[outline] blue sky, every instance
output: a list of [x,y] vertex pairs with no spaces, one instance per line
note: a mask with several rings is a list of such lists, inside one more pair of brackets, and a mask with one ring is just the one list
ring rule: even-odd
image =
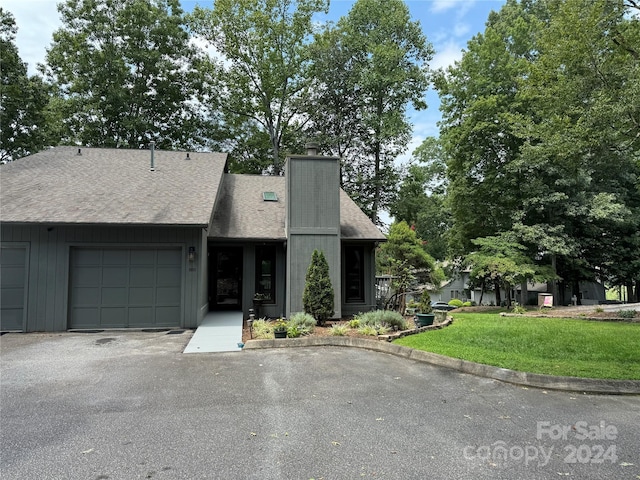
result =
[[[430,66],[434,68],[446,67],[459,59],[468,41],[476,34],[484,31],[486,21],[491,10],[499,10],[506,0],[407,0],[413,19],[420,22],[427,38],[435,48],[436,54]],[[50,45],[52,32],[60,26],[55,0],[3,0],[2,6],[15,15],[18,28],[17,44],[23,61],[28,63],[30,73],[34,73],[37,63],[44,61],[45,49]],[[437,93],[430,90],[427,94],[428,110],[411,113],[411,120],[414,126],[414,135],[406,155],[401,156],[400,162],[408,160],[410,154],[422,141],[426,136],[438,136],[437,122],[440,118]],[[328,19],[335,20],[349,12],[355,0],[331,0]],[[212,5],[211,0],[182,0],[183,9],[190,11],[197,4],[207,7]]]

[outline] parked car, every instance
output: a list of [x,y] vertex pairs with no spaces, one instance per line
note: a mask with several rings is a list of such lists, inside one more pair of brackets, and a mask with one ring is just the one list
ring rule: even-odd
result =
[[445,302],[439,301],[435,302],[432,302],[431,305],[433,310],[441,310],[448,311],[456,309],[456,307],[450,305]]

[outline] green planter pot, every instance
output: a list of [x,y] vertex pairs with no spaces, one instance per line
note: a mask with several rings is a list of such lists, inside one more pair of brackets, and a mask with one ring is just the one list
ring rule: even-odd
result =
[[435,317],[435,313],[418,313],[416,314],[418,326],[422,327],[425,326],[433,325]]
[[287,336],[287,331],[285,330],[283,331],[274,331],[274,335],[276,339],[281,338],[286,338]]

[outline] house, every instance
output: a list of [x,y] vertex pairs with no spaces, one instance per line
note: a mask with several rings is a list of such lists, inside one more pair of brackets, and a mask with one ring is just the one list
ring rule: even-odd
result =
[[229,174],[226,154],[66,147],[55,147],[0,167],[0,330],[5,331],[62,331],[70,329],[197,327],[209,310],[239,310],[247,317],[257,293],[264,298],[261,315],[276,317],[301,311],[306,271],[314,249],[322,250],[326,256],[335,293],[335,317],[340,317],[375,308],[375,245],[386,238],[339,186],[339,160],[314,154],[288,157],[284,177]]
[[[453,299],[473,302],[479,305],[496,305],[496,295],[494,290],[488,288],[483,291],[479,288],[470,288],[470,269],[467,268],[443,283],[439,291],[432,293],[432,300],[448,302]],[[539,294],[551,294],[553,285],[546,283],[529,283],[523,295],[521,285],[514,285],[509,293],[512,301],[527,305],[539,305]],[[579,282],[580,296],[576,301],[584,305],[598,305],[606,300],[605,286],[598,282]],[[570,305],[572,295],[570,286],[564,285],[558,289],[559,298],[555,299],[555,305]],[[502,288],[500,297],[505,303],[507,292]]]

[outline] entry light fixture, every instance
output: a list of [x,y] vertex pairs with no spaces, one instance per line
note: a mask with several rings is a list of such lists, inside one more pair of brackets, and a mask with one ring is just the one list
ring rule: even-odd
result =
[[191,246],[188,250],[188,259],[190,263],[193,263],[195,261],[195,257],[196,253],[195,247]]

